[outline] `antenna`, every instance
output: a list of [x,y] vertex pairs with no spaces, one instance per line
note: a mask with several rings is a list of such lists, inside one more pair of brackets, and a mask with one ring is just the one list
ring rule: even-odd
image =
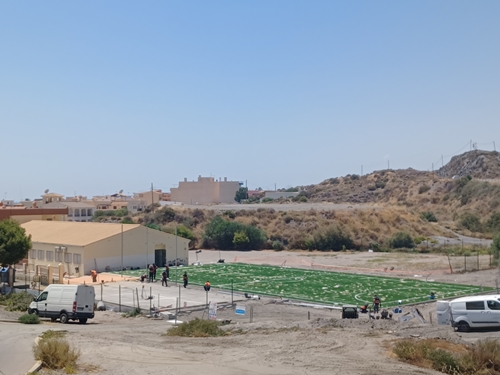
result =
[[47,189],[43,192],[46,194],[49,193],[49,189]]

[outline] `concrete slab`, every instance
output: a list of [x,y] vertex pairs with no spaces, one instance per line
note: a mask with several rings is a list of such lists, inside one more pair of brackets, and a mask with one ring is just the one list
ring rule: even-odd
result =
[[[102,300],[106,303],[117,305],[121,304],[126,310],[137,306],[137,297],[138,295],[140,308],[149,311],[150,306],[171,311],[175,310],[176,304],[176,300],[180,299],[180,305],[183,310],[187,310],[191,307],[197,307],[205,305],[207,301],[207,294],[202,287],[196,286],[189,286],[185,289],[181,284],[169,283],[167,287],[161,285],[161,281],[150,283],[142,283],[139,281],[115,281],[97,285],[94,285],[96,298],[96,302]],[[231,303],[231,294],[226,291],[212,289],[208,294],[208,302],[227,303]],[[235,295],[233,295],[234,300],[241,299]]]

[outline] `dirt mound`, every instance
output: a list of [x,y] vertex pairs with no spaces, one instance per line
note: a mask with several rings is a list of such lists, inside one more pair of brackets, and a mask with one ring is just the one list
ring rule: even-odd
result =
[[446,165],[438,170],[438,175],[445,178],[461,177],[466,176],[472,176],[473,178],[488,179],[496,179],[500,178],[500,153],[496,151],[491,152],[489,151],[474,150],[453,157]]

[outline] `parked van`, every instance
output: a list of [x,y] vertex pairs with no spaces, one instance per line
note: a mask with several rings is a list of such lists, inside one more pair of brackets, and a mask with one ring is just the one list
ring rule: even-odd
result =
[[437,301],[437,312],[438,324],[450,324],[459,331],[467,331],[471,328],[483,328],[500,327],[500,295],[485,295],[481,296],[476,296],[464,297],[449,301]]
[[28,314],[35,314],[41,317],[49,317],[53,322],[59,318],[61,323],[65,324],[70,320],[79,320],[80,324],[85,324],[89,318],[94,318],[94,312],[95,294],[93,286],[81,285],[73,285],[51,284],[31,303],[28,309]]

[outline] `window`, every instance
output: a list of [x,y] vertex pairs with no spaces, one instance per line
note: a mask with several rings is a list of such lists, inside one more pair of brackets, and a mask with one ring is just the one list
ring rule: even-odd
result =
[[81,264],[81,254],[78,254],[74,253],[73,256],[73,263],[76,264]]
[[43,301],[45,301],[47,298],[48,292],[43,292],[38,298],[37,300],[38,302]]
[[35,249],[31,249],[29,253],[30,253],[30,259],[36,259],[36,253],[37,253]]
[[54,252],[52,251],[46,251],[46,260],[49,261],[49,262],[54,260]]
[[492,300],[488,300],[487,303],[488,308],[492,310],[500,310],[500,302]]
[[69,263],[73,262],[72,261],[72,253],[65,253],[64,256],[64,262]]
[[466,310],[484,310],[484,301],[475,301],[473,302],[466,302]]
[[60,252],[56,252],[55,255],[55,261],[58,262],[62,262],[62,253]]
[[38,250],[38,260],[44,260],[45,258],[44,250]]

